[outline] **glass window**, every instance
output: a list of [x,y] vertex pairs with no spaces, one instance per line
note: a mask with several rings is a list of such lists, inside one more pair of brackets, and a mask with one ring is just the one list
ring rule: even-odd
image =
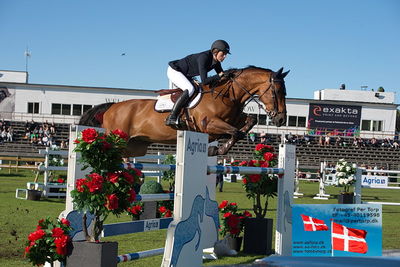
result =
[[28,102],[28,113],[33,113],[38,114],[39,112],[39,103],[37,102]]
[[71,115],[71,105],[69,104],[62,104],[62,115]]
[[61,113],[61,104],[52,104],[52,109],[51,114],[53,114],[60,115]]
[[370,129],[371,121],[369,120],[362,120],[361,130],[370,131]]
[[298,120],[297,127],[306,127],[306,117],[300,117],[299,115]]
[[78,105],[74,104],[73,107],[73,114],[71,115],[78,116],[82,115],[82,105]]
[[296,127],[297,125],[297,117],[295,116],[289,116],[288,122],[288,126],[292,126]]
[[266,120],[267,116],[262,114],[260,114],[258,118],[258,124],[261,125],[266,125]]
[[90,109],[91,107],[92,109],[92,105],[83,105],[83,113]]
[[383,121],[373,121],[372,126],[372,131],[382,131]]

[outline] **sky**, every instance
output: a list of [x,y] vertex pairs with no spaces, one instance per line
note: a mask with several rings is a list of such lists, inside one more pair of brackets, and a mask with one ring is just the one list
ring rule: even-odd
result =
[[0,70],[26,71],[25,51],[32,53],[28,61],[29,83],[105,87],[154,90],[168,88],[166,72],[168,62],[190,54],[208,50],[214,40],[224,39],[231,45],[231,53],[222,64],[223,68],[243,68],[250,65],[277,70],[281,67],[291,72],[285,79],[288,97],[313,99],[313,91],[328,88],[339,88],[343,82],[348,90],[360,90],[362,86],[368,86],[367,90],[376,89],[381,86],[387,91],[396,92],[396,104],[400,101],[400,1],[396,0],[282,0],[278,1],[262,0],[245,1],[229,0],[176,1],[88,0],[35,0],[0,0]]

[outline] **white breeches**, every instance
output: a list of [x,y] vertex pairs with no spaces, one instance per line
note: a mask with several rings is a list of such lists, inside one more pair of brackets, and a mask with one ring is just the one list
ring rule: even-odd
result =
[[[175,88],[177,87],[183,90],[188,90],[189,95],[190,97],[193,93],[195,89],[191,82],[180,72],[175,70],[169,66],[168,65],[167,74],[167,75],[170,81],[170,89]],[[171,84],[172,82],[172,86]]]

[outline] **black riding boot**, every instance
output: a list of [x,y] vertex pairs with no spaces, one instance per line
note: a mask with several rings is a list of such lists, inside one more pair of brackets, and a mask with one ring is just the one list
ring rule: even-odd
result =
[[179,120],[178,115],[179,115],[181,110],[187,103],[189,99],[189,94],[187,90],[184,90],[182,94],[177,100],[174,105],[172,110],[170,114],[167,118],[165,124],[168,126],[175,126],[179,125]]

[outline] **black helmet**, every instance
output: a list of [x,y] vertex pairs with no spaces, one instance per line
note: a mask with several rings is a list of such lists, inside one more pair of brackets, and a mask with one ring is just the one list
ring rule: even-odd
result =
[[214,49],[216,49],[223,52],[230,54],[230,47],[228,43],[226,41],[222,40],[218,40],[214,41],[211,47],[211,52]]

